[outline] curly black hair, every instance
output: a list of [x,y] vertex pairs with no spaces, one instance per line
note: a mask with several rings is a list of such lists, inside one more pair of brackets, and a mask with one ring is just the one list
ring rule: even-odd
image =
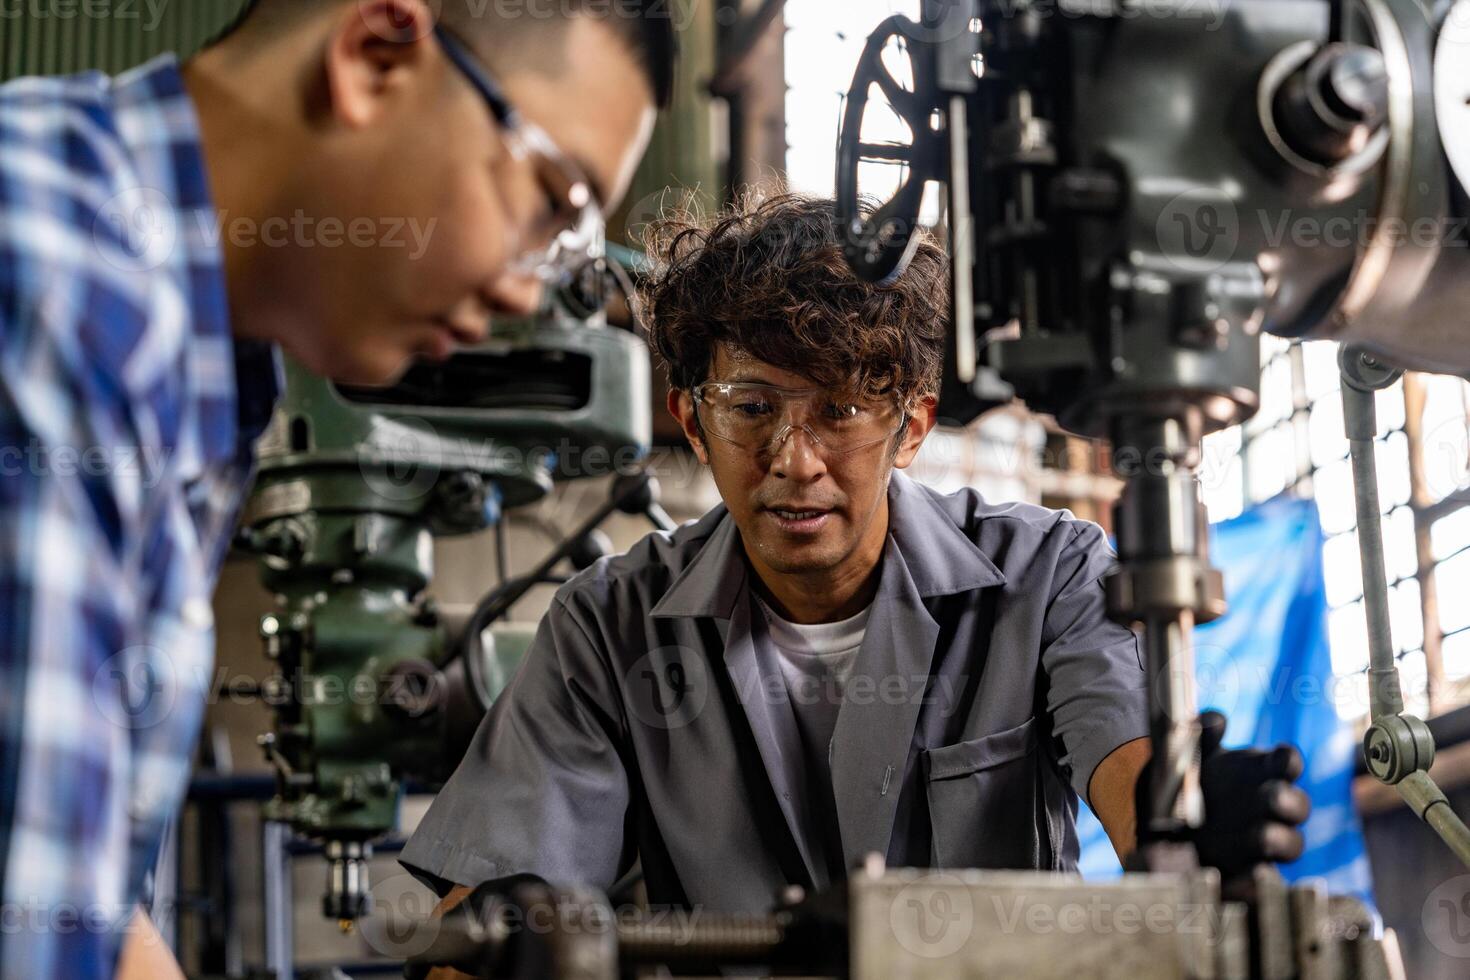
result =
[[643,238],[656,269],[640,288],[642,313],[654,349],[666,366],[672,387],[689,390],[706,381],[716,343],[724,343],[779,368],[805,376],[820,386],[868,396],[896,395],[903,403],[939,388],[949,316],[949,260],[933,235],[921,229],[910,265],[892,285],[881,287],[858,278],[846,264],[833,200],[785,192],[765,200],[750,197],[708,220],[679,212],[652,222]]

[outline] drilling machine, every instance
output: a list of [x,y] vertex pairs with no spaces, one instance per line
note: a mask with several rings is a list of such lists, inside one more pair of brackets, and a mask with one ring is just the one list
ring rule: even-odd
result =
[[[347,927],[367,910],[372,843],[395,829],[406,784],[433,786],[452,772],[485,711],[513,672],[531,639],[525,628],[494,622],[533,584],[557,581],[552,569],[562,558],[584,568],[608,549],[595,526],[615,509],[644,514],[667,527],[652,477],[635,471],[651,439],[649,353],[640,338],[607,325],[600,301],[583,289],[554,291],[542,314],[518,323],[497,323],[492,340],[438,364],[418,363],[392,388],[337,386],[288,363],[286,392],[259,449],[260,471],[238,543],[257,558],[261,581],[276,598],[276,608],[261,618],[260,634],[273,671],[262,685],[263,700],[273,707],[274,725],[258,739],[277,774],[278,791],[264,815],[323,845],[329,868],[321,911]],[[531,573],[504,582],[472,612],[440,607],[429,594],[436,538],[479,532],[503,520],[506,511],[542,499],[558,480],[613,474],[613,497]]]
[[[1240,0],[1231,4],[932,0],[920,21],[891,17],[868,39],[849,98],[838,159],[839,205],[854,269],[873,282],[897,275],[906,264],[924,185],[941,180],[948,188],[954,327],[941,414],[965,420],[1013,394],[1080,435],[1111,439],[1114,469],[1125,486],[1114,515],[1120,565],[1106,583],[1113,617],[1142,627],[1152,687],[1154,760],[1140,831],[1140,865],[1154,870],[1192,861],[1182,842],[1202,822],[1191,629],[1225,611],[1221,577],[1208,563],[1206,523],[1195,476],[1203,435],[1247,420],[1259,405],[1259,333],[1342,342],[1345,410],[1354,451],[1373,651],[1369,771],[1395,785],[1468,864],[1470,837],[1425,776],[1433,745],[1422,720],[1405,717],[1383,611],[1382,557],[1372,476],[1372,392],[1398,376],[1384,364],[1459,375],[1470,369],[1464,306],[1470,298],[1470,3],[1409,0]],[[868,213],[861,208],[864,169],[896,163],[905,169],[900,188]],[[869,111],[884,108],[901,118],[909,139],[865,140]],[[1300,227],[1356,233],[1297,235]]]

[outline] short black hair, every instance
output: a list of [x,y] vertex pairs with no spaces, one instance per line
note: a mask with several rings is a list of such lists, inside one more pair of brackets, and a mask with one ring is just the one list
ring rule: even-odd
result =
[[[673,4],[667,0],[528,0],[517,5],[518,13],[508,12],[499,4],[460,0],[443,0],[439,21],[470,42],[486,38],[499,69],[536,68],[555,70],[542,59],[544,51],[526,43],[530,31],[564,28],[577,16],[593,18],[607,25],[633,53],[650,84],[659,107],[667,107],[672,100],[679,46],[674,24]],[[235,21],[217,38],[222,40],[241,28],[258,26],[285,30],[299,16],[322,4],[347,2],[343,0],[249,0]],[[495,24],[499,30],[487,33],[486,26]]]

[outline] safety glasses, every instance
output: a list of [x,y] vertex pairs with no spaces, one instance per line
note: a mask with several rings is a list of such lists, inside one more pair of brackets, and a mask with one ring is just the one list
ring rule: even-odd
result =
[[706,433],[751,453],[775,452],[796,429],[802,429],[824,453],[847,454],[881,443],[897,434],[908,419],[894,399],[849,398],[822,388],[788,388],[756,383],[709,382],[692,389],[697,418]]
[[508,270],[552,283],[564,282],[588,262],[601,257],[605,240],[605,214],[588,178],[543,129],[522,117],[508,100],[500,86],[461,40],[439,24],[433,32],[448,58],[483,99],[500,128],[505,144],[513,158],[530,165],[550,205],[527,232],[526,239],[537,244],[521,252],[511,263]]

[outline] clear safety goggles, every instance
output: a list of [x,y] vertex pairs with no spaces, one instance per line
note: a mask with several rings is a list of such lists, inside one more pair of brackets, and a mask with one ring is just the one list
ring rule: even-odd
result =
[[847,454],[875,445],[896,435],[907,418],[895,400],[847,397],[821,388],[786,388],[756,383],[708,382],[693,389],[697,418],[706,433],[747,451],[773,453],[799,428],[825,453]]

